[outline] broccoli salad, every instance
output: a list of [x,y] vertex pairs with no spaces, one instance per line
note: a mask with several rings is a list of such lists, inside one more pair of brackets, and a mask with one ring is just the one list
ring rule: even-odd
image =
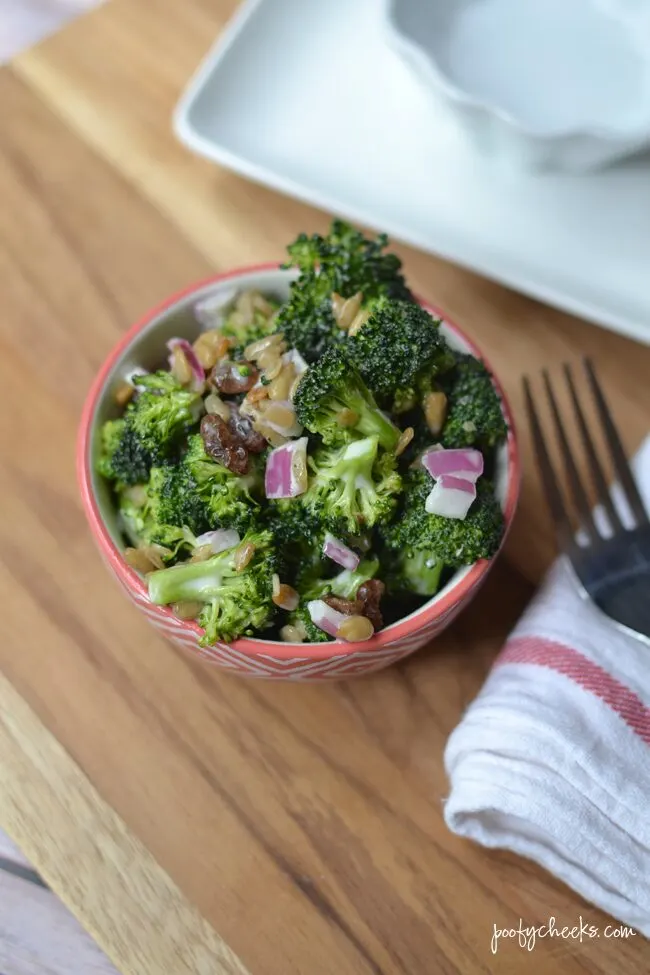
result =
[[289,264],[300,270],[283,305],[253,290],[200,301],[194,311],[202,330],[194,343],[178,337],[167,342],[167,367],[120,383],[114,395],[122,415],[103,424],[98,472],[110,482],[127,542],[124,559],[145,578],[152,603],[169,606],[178,617],[199,622],[204,645],[254,635],[291,642],[362,641],[430,599],[458,568],[495,555],[503,533],[503,516],[491,482],[496,448],[508,434],[501,405],[487,369],[479,360],[448,347],[438,321],[416,303],[403,278],[399,257],[386,252],[387,238],[368,239],[343,221],[334,221],[327,236],[301,234],[289,248]]

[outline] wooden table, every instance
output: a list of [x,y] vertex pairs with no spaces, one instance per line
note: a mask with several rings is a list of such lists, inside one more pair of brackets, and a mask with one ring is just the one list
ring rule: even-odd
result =
[[[540,943],[530,955],[509,944],[490,954],[491,927],[583,916],[602,926],[609,920],[544,873],[516,857],[487,852],[449,835],[440,813],[447,786],[442,765],[443,743],[483,680],[493,657],[553,555],[552,545],[526,431],[520,424],[525,474],[520,512],[503,557],[474,605],[433,648],[372,679],[336,686],[285,686],[237,681],[184,659],[156,635],[125,600],[100,563],[81,513],[73,467],[75,428],[86,389],[105,354],[131,321],[163,296],[216,268],[282,257],[282,247],[299,229],[324,230],[329,217],[193,158],[173,140],[169,116],[182,86],[234,7],[233,0],[113,0],[0,72],[0,292],[2,296],[0,562],[3,597],[0,656],[0,823],[124,973],[291,975],[432,975],[436,973],[647,973],[650,947],[644,940]],[[520,373],[587,352],[596,356],[632,450],[648,428],[650,350],[541,305],[431,257],[400,247],[413,287],[445,308],[486,348],[521,418]]]

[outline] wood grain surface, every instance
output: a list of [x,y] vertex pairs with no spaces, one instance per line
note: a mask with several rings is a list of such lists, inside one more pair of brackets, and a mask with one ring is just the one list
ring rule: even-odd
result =
[[0,71],[0,343],[0,584],[4,595],[0,629],[0,822],[123,972],[129,975],[193,972],[263,975],[503,975],[529,971],[545,975],[641,975],[650,969],[650,945],[644,941],[542,942],[530,954],[510,944],[490,954],[491,927],[584,917],[603,927],[609,919],[521,858],[481,850],[448,834],[440,814],[447,787],[442,765],[443,743],[483,681],[494,655],[554,554],[522,416],[520,374],[588,352],[596,358],[632,450],[649,426],[650,350],[505,290],[437,259],[399,246],[413,288],[446,309],[490,355],[519,416],[525,472],[521,508],[504,554],[477,601],[432,648],[371,679],[335,686],[282,686],[236,681],[179,656],[128,605],[103,568],[83,520],[74,479],[74,437],[83,397],[102,359],[130,322],[165,295],[214,269],[282,257],[282,247],[298,230],[324,230],[329,217],[194,158],[173,140],[169,115],[186,80],[234,8],[233,0],[113,0]]

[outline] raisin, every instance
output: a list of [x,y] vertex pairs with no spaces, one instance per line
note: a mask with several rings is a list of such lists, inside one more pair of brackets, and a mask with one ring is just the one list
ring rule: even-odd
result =
[[381,580],[375,579],[371,579],[360,585],[356,594],[356,599],[362,603],[362,614],[372,622],[375,632],[383,627],[383,619],[380,607],[380,603],[385,591],[385,585]]
[[256,383],[259,373],[255,366],[245,361],[238,362],[228,359],[224,359],[215,365],[210,374],[210,383],[222,394],[233,395],[248,392]]
[[229,403],[230,409],[230,414],[229,425],[235,437],[240,440],[247,449],[253,453],[260,453],[266,448],[267,444],[266,439],[253,428],[251,419],[241,414],[234,403]]
[[217,414],[205,414],[201,420],[200,431],[206,452],[212,459],[226,467],[234,473],[242,475],[248,473],[249,458],[248,451],[244,445],[233,433],[229,426]]
[[324,602],[333,609],[346,615],[361,615],[363,612],[363,604],[361,600],[350,600],[332,595],[324,597]]

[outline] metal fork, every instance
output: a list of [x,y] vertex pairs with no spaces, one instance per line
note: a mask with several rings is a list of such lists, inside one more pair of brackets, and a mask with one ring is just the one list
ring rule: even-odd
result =
[[576,519],[572,519],[570,509],[550,457],[528,378],[523,379],[524,393],[536,456],[559,547],[566,553],[587,595],[616,623],[650,639],[650,521],[628,463],[616,426],[591,362],[585,358],[583,365],[616,476],[634,522],[634,527],[626,527],[608,489],[604,472],[583,410],[571,367],[565,363],[564,373],[579,435],[584,449],[597,499],[607,517],[610,532],[603,532],[603,518],[595,518],[587,492],[570,447],[565,425],[547,370],[542,373],[547,398],[565,470]]

